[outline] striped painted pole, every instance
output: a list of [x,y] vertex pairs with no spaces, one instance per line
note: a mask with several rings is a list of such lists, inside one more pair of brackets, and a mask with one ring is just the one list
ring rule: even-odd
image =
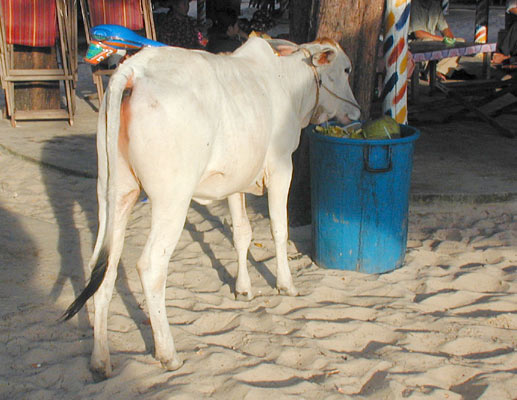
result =
[[488,30],[489,0],[477,0],[476,8],[475,21],[475,43],[487,43]]
[[386,72],[382,97],[383,97],[383,113],[392,117],[399,123],[407,123],[407,95],[408,53],[407,39],[410,13],[410,8],[411,0],[387,0],[386,5],[384,29],[384,41],[383,46],[385,69]]
[[449,13],[449,5],[450,1],[448,0],[442,0],[441,3],[441,7],[444,15],[448,15]]

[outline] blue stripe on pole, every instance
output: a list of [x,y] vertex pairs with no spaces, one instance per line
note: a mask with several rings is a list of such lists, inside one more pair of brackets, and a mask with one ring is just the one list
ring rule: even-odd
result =
[[384,99],[388,93],[392,91],[398,81],[398,73],[396,72],[394,72],[385,84],[382,92],[381,99]]
[[441,3],[441,7],[444,14],[445,15],[449,14],[448,13],[449,7],[449,0],[442,0]]
[[393,35],[391,35],[385,39],[383,46],[383,53],[386,54],[387,54],[393,45],[394,43],[394,39]]
[[405,8],[395,26],[397,30],[401,30],[406,24],[408,17],[409,19],[410,11],[410,3],[408,3]]

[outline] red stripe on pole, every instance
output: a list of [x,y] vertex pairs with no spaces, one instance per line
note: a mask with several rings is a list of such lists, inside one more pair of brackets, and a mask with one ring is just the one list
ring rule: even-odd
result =
[[393,104],[398,104],[402,99],[406,93],[407,91],[407,84],[405,81],[404,83],[399,91],[395,97],[394,96]]
[[404,48],[405,43],[405,39],[401,38],[397,44],[393,49],[393,50],[388,59],[388,65],[390,66],[397,61]]

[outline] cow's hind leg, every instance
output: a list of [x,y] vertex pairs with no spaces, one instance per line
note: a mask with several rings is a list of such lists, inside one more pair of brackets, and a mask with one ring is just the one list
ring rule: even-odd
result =
[[237,193],[232,195],[228,199],[229,207],[232,219],[233,231],[233,237],[234,245],[237,251],[238,257],[238,270],[236,282],[236,296],[243,295],[250,301],[253,297],[250,279],[247,267],[247,256],[252,234],[251,227],[247,216],[245,202],[245,193]]
[[[117,274],[117,268],[123,247],[125,230],[127,222],[130,212],[136,201],[140,192],[139,186],[129,172],[125,174],[120,170],[120,175],[126,175],[125,180],[122,178],[118,181],[116,200],[115,213],[113,220],[113,227],[110,233],[112,237],[107,240],[111,244],[109,249],[101,249],[97,262],[107,262],[108,264],[105,276],[103,282],[94,296],[95,315],[94,318],[94,343],[91,361],[91,369],[100,375],[106,377],[110,376],[112,370],[109,351],[107,328],[108,308],[112,297],[113,289]],[[105,205],[100,202],[100,206]]]
[[150,234],[137,265],[148,307],[155,345],[155,356],[167,370],[176,370],[183,364],[177,354],[167,318],[165,303],[165,293],[169,260],[182,232],[190,201],[190,197],[178,201],[172,196],[168,196],[163,193],[159,195],[159,200],[148,193],[152,203],[152,224]]
[[287,254],[287,241],[288,237],[287,224],[287,201],[292,172],[292,168],[288,169],[284,167],[287,162],[283,164],[283,168],[279,168],[272,173],[268,182],[268,203],[270,215],[272,235],[275,243],[277,260],[277,288],[281,293],[285,293],[291,296],[295,296],[299,293],[294,285],[288,263]]

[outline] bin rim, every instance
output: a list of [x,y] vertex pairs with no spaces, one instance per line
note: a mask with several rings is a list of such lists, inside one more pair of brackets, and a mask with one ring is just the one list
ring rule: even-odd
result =
[[331,142],[339,144],[347,144],[360,146],[369,145],[389,145],[402,144],[412,142],[419,138],[420,132],[417,128],[406,124],[400,124],[401,130],[410,131],[412,132],[408,135],[400,138],[390,139],[355,139],[349,138],[328,136],[316,131],[314,127],[319,126],[329,125],[340,126],[344,128],[356,124],[360,121],[353,121],[348,124],[343,124],[336,121],[330,121],[320,124],[310,124],[310,134],[316,139],[323,141]]

